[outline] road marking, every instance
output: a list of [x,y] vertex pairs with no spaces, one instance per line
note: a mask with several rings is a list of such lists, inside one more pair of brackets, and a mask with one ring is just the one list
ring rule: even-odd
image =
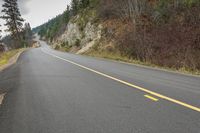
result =
[[153,101],[157,102],[158,100],[158,99],[153,97],[149,95],[144,95],[145,97],[152,100]]
[[41,49],[43,52],[51,56],[56,58],[67,62],[80,67],[89,71],[93,72],[97,74],[108,78],[121,83],[125,85],[129,86],[144,92],[157,97],[177,104],[193,110],[199,112],[200,112],[200,108],[183,102],[163,95],[153,91],[151,91],[142,87],[127,82],[116,78],[101,72],[95,70],[88,67],[84,66],[72,61],[65,59],[53,54],[47,52],[46,50],[42,49]]
[[6,93],[0,95],[0,106],[2,104],[5,94]]

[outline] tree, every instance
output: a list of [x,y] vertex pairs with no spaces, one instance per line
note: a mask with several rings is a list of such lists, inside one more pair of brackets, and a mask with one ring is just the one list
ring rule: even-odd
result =
[[2,30],[1,29],[1,24],[0,26],[0,53],[4,51],[5,50],[3,45],[2,43],[1,36],[2,38],[1,34]]
[[68,23],[68,22],[70,18],[70,9],[69,5],[68,5],[66,10],[64,11],[63,15],[63,19],[64,23]]
[[6,31],[11,33],[11,34],[13,37],[18,43],[16,47],[20,47],[20,43],[22,42],[22,37],[21,39],[20,33],[22,30],[24,20],[21,16],[18,6],[17,0],[3,0],[4,2],[5,3],[1,6],[3,7],[2,13],[4,13],[4,14],[1,18],[5,20],[6,22],[5,26],[7,26],[7,30]]
[[72,0],[71,3],[71,8],[73,15],[76,15],[79,9],[79,0]]
[[31,27],[29,23],[26,23],[25,22],[24,27],[22,35],[23,35],[24,47],[25,47],[31,43],[32,39],[32,34]]
[[89,6],[90,2],[90,0],[80,0],[80,8],[85,8]]

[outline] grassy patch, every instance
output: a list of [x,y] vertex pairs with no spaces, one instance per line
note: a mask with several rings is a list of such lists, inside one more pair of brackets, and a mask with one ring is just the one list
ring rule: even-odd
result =
[[1,53],[0,54],[0,66],[2,66],[8,63],[11,58],[23,49],[15,49],[17,50],[12,50],[7,52]]
[[127,56],[122,56],[118,53],[115,53],[103,51],[96,51],[92,50],[86,53],[85,54],[89,56],[103,58],[110,59],[123,62],[130,63],[137,65],[140,65],[144,67],[147,66],[145,67],[150,67],[159,69],[164,70],[177,72],[186,74],[199,75],[200,75],[200,71],[198,70],[191,70],[184,68],[177,69],[175,68],[164,67],[160,66],[147,62],[142,62],[138,60],[128,58]]

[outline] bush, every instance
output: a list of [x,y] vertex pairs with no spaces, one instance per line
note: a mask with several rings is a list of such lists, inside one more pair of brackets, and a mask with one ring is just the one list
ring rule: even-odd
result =
[[81,43],[80,39],[76,39],[75,44],[74,44],[76,47],[80,47],[80,41]]
[[4,45],[0,44],[0,53],[4,52],[5,50],[5,49]]
[[61,47],[67,47],[68,45],[68,41],[63,42],[61,43]]
[[58,46],[57,44],[54,48],[55,50],[59,50],[60,48],[59,44]]

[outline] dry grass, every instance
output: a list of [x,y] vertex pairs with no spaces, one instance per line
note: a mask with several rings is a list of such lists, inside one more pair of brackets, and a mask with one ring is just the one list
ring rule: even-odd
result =
[[177,69],[175,68],[164,67],[157,65],[147,62],[142,62],[138,60],[127,58],[129,57],[123,56],[122,56],[118,53],[107,52],[103,51],[99,52],[99,51],[90,50],[89,52],[83,54],[85,54],[89,56],[102,58],[109,59],[122,62],[127,63],[128,63],[141,66],[144,67],[148,67],[155,68],[166,71],[176,72],[186,74],[194,75],[198,75],[198,76],[200,75],[200,71],[196,70],[191,70],[184,68]]
[[15,49],[17,50],[13,50],[6,52],[0,53],[0,67],[8,63],[10,59],[14,56],[23,49]]

